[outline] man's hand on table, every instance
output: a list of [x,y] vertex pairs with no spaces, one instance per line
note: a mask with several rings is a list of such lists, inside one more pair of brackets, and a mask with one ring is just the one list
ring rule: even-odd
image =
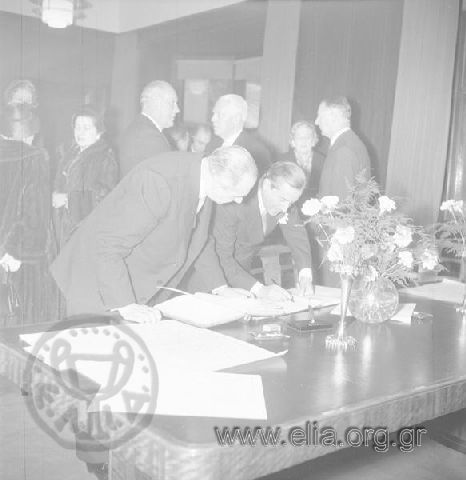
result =
[[276,284],[270,285],[265,285],[258,283],[250,291],[258,298],[274,301],[283,302],[292,300],[292,295],[285,289]]
[[154,324],[158,323],[161,320],[162,316],[161,312],[152,307],[146,305],[134,304],[130,304],[119,308],[115,308],[110,311],[114,312],[118,312],[125,320],[132,321],[137,323]]

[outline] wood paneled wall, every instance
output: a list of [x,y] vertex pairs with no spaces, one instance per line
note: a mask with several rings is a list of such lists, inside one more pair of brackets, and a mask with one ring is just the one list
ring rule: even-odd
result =
[[114,121],[114,133],[117,138],[131,122],[140,110],[140,82],[139,78],[141,57],[140,56],[138,32],[129,32],[116,35],[115,42],[111,95],[112,117]]
[[262,85],[260,131],[263,138],[278,151],[283,152],[288,151],[289,133],[291,124],[293,99],[295,82],[296,56],[298,42],[301,2],[300,0],[274,0],[269,2],[264,40],[261,81]]
[[406,202],[405,211],[412,216],[417,223],[428,224],[436,221],[441,198],[445,170],[450,119],[455,53],[459,15],[459,0],[404,0],[403,21],[395,102],[394,108],[387,178],[387,194],[401,196]]
[[[97,93],[104,97],[110,93],[112,73],[114,38],[113,34],[73,26],[62,30],[54,30],[43,24],[40,19],[0,12],[0,87],[2,92],[11,80],[21,78],[31,79],[39,90],[40,111],[43,130],[48,146],[52,147],[71,133],[71,116],[88,93]],[[99,101],[106,100],[99,97]]]
[[390,132],[394,99],[403,4],[401,0],[340,0],[318,1],[303,1],[301,12],[301,20],[296,72],[295,102],[293,120],[315,120],[319,102],[324,96],[343,95],[348,96],[353,108],[353,127],[365,142],[368,147],[373,165],[373,173],[384,184],[390,139]]
[[466,180],[465,176],[466,160],[466,12],[462,10],[460,25],[460,32],[457,46],[455,72],[455,77],[452,106],[452,122],[447,161],[447,169],[444,195],[445,199],[453,198],[459,200],[461,199],[466,200]]

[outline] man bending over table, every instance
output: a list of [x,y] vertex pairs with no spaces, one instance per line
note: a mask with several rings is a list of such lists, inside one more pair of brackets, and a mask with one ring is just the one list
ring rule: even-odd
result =
[[[188,270],[194,269],[202,271],[209,284],[209,289],[213,290],[226,284],[218,264],[212,242],[207,242],[213,202],[220,204],[232,202],[241,203],[256,181],[257,169],[251,156],[243,147],[233,146],[218,150],[203,159],[200,154],[181,152],[162,153],[141,163],[133,169],[80,225],[52,265],[50,270],[66,299],[67,315],[94,314],[117,309],[125,319],[144,321],[157,320],[157,312],[145,305],[154,295],[158,302],[164,297],[162,287],[177,287]],[[223,287],[222,293],[227,294],[230,289]]]
[[295,264],[299,271],[299,288],[304,295],[310,294],[312,289],[311,251],[308,236],[294,204],[300,197],[306,185],[306,176],[303,170],[293,162],[281,161],[273,164],[263,176],[254,191],[241,205],[217,205],[213,232],[217,254],[229,285],[250,291],[254,296],[279,301],[287,300],[291,297],[286,290],[275,284],[266,286],[257,281],[250,273],[253,259],[266,239],[279,226],[284,238],[291,251]]

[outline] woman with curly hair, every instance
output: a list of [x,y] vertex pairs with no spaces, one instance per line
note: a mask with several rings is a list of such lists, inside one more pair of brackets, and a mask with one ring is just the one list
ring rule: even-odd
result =
[[118,165],[115,159],[113,151],[103,136],[104,130],[103,121],[99,114],[90,107],[85,106],[74,115],[72,122],[74,134],[74,140],[69,148],[63,152],[58,163],[57,172],[52,200],[52,204],[55,210],[55,225],[59,249],[66,243],[75,228],[115,186],[119,179]]

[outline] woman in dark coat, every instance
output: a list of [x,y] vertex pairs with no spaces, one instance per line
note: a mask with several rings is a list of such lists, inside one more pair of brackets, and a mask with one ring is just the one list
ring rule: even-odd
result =
[[50,318],[49,300],[51,296],[44,281],[48,271],[47,250],[48,231],[50,215],[49,166],[47,152],[42,148],[27,144],[25,140],[30,139],[36,124],[34,110],[24,105],[12,105],[4,108],[0,124],[0,305],[0,324],[42,322]]
[[76,227],[116,185],[119,177],[118,166],[111,148],[103,137],[104,128],[102,120],[98,114],[89,107],[84,107],[73,116],[74,143],[62,154],[58,164],[52,203],[55,210],[55,226],[59,248],[65,244]]

